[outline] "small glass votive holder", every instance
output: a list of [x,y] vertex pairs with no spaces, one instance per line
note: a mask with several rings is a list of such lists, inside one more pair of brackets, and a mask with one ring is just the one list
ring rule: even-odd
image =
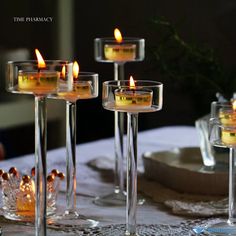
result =
[[[31,171],[31,175],[21,175],[15,167],[11,167],[7,173],[0,169],[0,176],[2,192],[2,202],[3,216],[8,219],[18,221],[30,222],[34,222],[35,218],[35,181],[34,176],[35,172],[33,167]],[[60,183],[64,178],[64,174],[54,169],[47,177],[47,216],[55,215],[56,209],[56,204]]]
[[145,40],[141,38],[127,37],[128,38],[123,38],[122,42],[117,42],[117,40],[113,38],[97,38],[94,40],[95,56],[96,61],[102,62],[113,63],[113,62],[120,63],[139,61],[140,61],[144,60],[145,54]]
[[213,146],[210,141],[209,138],[209,122],[211,117],[212,117],[218,112],[217,109],[219,106],[219,104],[231,104],[228,102],[221,102],[215,101],[211,103],[211,110],[210,114],[206,115],[207,116],[202,117],[195,121],[195,126],[197,130],[199,138],[200,149],[204,166],[205,167],[215,170],[227,170],[228,166],[228,158],[229,152],[228,148],[218,147]]

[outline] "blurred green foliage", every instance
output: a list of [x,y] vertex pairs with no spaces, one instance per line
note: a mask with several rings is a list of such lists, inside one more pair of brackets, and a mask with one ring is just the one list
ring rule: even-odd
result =
[[158,39],[155,44],[151,49],[154,61],[155,69],[157,69],[164,80],[167,79],[172,81],[172,83],[178,83],[185,91],[189,91],[193,95],[209,101],[215,100],[215,95],[217,92],[222,94],[226,99],[230,99],[236,90],[236,70],[233,68],[225,67],[219,59],[214,50],[205,46],[187,42],[182,38],[175,27],[165,19],[161,17],[158,17],[153,20],[154,30]]

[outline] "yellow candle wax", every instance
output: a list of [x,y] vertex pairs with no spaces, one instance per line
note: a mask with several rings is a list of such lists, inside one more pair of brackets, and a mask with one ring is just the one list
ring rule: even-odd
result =
[[106,44],[104,47],[104,53],[105,57],[107,60],[116,61],[131,61],[135,59],[136,57],[136,45],[134,44],[110,44],[112,45]]
[[236,143],[236,129],[233,127],[236,127],[236,112],[235,110],[227,109],[229,110],[221,111],[220,110],[219,116],[222,126],[223,126],[221,136],[222,142],[226,144],[227,145],[235,145]]
[[31,92],[41,94],[51,92],[53,92],[57,90],[57,85],[60,73],[58,72],[51,71],[47,71],[43,70],[44,71],[19,71],[18,80],[18,87],[19,91],[26,92]]
[[92,93],[92,86],[90,81],[79,81],[74,84],[74,93],[78,94],[78,96],[82,97],[87,98],[91,97]]
[[227,145],[236,145],[236,129],[234,130],[224,130],[223,128],[222,132],[221,137],[223,143]]
[[152,104],[152,91],[145,90],[125,89],[117,89],[119,90],[115,91],[115,105],[117,108],[120,107],[124,109],[141,109],[150,108]]
[[219,116],[220,120],[222,124],[222,125],[229,126],[236,126],[236,111],[231,110],[228,110],[224,111],[220,111]]
[[67,92],[65,92],[59,93],[59,97],[60,97],[68,101],[74,102],[75,101],[79,99],[85,99],[92,98],[92,86],[91,81],[76,81],[73,86],[73,91]]

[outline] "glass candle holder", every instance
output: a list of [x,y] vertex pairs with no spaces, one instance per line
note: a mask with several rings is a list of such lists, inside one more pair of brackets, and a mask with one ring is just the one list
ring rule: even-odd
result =
[[[30,94],[35,96],[35,197],[36,195],[35,204],[35,234],[41,236],[46,235],[46,216],[47,218],[46,209],[47,184],[46,175],[47,171],[46,164],[46,138],[47,134],[46,109],[46,97],[50,94],[55,94],[59,92],[70,91],[72,90],[72,85],[73,81],[72,70],[73,63],[68,61],[52,60],[48,61],[44,61],[40,55],[37,61],[11,61],[7,63],[6,74],[6,79],[7,91],[20,94]],[[62,75],[61,73],[64,66],[67,75],[62,79]],[[62,80],[62,83],[58,82]]]
[[135,81],[135,86],[131,87],[130,85],[130,81],[125,80],[123,81],[108,81],[103,83],[103,107],[108,110],[112,111],[127,112],[127,184],[126,207],[126,235],[130,235],[134,236],[137,235],[136,228],[136,217],[137,195],[137,146],[138,124],[138,114],[142,112],[154,112],[162,109],[163,86],[162,83],[157,82],[153,81]]
[[121,42],[116,42],[118,41],[114,38],[96,38],[94,42],[96,44],[94,45],[95,51],[95,59],[100,62],[111,63],[118,63],[123,64],[127,62],[131,62],[140,61],[144,60],[145,54],[145,40],[141,38],[134,38],[130,37],[128,38],[123,38]]
[[202,228],[196,227],[193,231],[197,232],[201,231],[206,232],[211,235],[236,235],[236,187],[235,189],[236,184],[235,180],[236,176],[236,167],[235,169],[236,161],[235,162],[236,154],[236,114],[235,105],[230,103],[221,103],[219,102],[214,104],[214,110],[212,111],[211,118],[209,122],[210,125],[209,130],[209,138],[211,143],[216,147],[225,148],[229,148],[229,176],[228,215],[228,220],[223,221],[216,224],[211,225],[209,224]]
[[66,196],[66,208],[65,212],[61,215],[55,215],[52,220],[53,223],[64,225],[75,225],[80,228],[93,227],[99,223],[97,221],[87,218],[79,213],[79,211],[76,207],[76,136],[77,130],[76,128],[77,120],[76,116],[77,106],[76,102],[79,100],[90,99],[94,98],[98,96],[98,74],[91,72],[81,72],[74,78],[72,91],[66,92],[60,92],[48,97],[56,99],[61,99],[66,101],[66,152],[66,181],[67,185]]
[[[117,41],[117,39],[107,37],[109,38],[96,38],[94,41],[94,48],[95,60],[99,62],[110,63],[114,63],[114,80],[125,80],[124,64],[128,62],[139,62],[145,59],[145,40],[141,38],[128,37],[122,38],[122,41]],[[124,130],[124,113],[116,111],[114,113],[114,125],[115,147],[115,160],[114,179],[114,183],[115,187],[112,193],[104,196],[100,196],[95,199],[94,203],[98,205],[125,205],[125,201],[126,197],[124,189],[124,171],[123,167],[124,153],[124,146],[123,142]],[[145,200],[140,199],[139,203],[142,204]]]
[[[0,169],[0,176],[2,192],[2,204],[3,214],[5,218],[13,220],[28,222],[34,221],[35,215],[35,198],[36,200],[35,191],[35,172],[31,171],[31,175],[21,175],[15,167],[11,167],[7,173]],[[56,213],[56,205],[57,195],[60,187],[60,183],[64,178],[64,174],[60,172],[56,175],[52,173],[47,175],[47,215],[49,216]]]

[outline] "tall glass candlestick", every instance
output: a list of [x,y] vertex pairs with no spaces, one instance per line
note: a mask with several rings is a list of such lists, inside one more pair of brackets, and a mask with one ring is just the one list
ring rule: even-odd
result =
[[236,154],[236,101],[234,101],[233,104],[226,102],[217,102],[213,104],[211,117],[210,122],[210,128],[209,133],[211,142],[213,146],[224,148],[228,147],[230,149],[229,156],[229,178],[228,209],[228,220],[222,221],[215,224],[208,224],[204,227],[195,227],[194,232],[201,233],[205,232],[209,235],[236,235],[236,180],[235,182],[236,174],[236,160],[235,162]]
[[47,206],[46,201],[47,192],[46,194],[47,188],[47,182],[46,178],[47,176],[46,153],[47,148],[46,139],[47,131],[46,124],[47,126],[46,118],[47,120],[46,111],[46,96],[35,96],[35,164],[35,177],[36,189],[35,193],[36,197],[36,217],[38,217],[37,223],[35,224],[36,228],[36,235],[42,236],[46,234],[46,218],[47,212],[46,213]]
[[[136,62],[144,60],[145,54],[145,40],[140,38],[123,38],[119,30],[115,28],[114,33],[115,38],[96,38],[94,42],[95,52],[95,57],[96,61],[110,63],[114,63],[114,80],[125,80],[124,66],[126,62]],[[125,205],[126,195],[124,189],[124,171],[123,167],[124,155],[124,147],[123,143],[124,131],[124,116],[123,112],[114,111],[114,120],[115,152],[115,160],[114,179],[114,183],[115,187],[113,193],[103,196],[97,197],[94,202],[98,205]],[[141,204],[144,201],[140,201]]]
[[[47,142],[46,137],[47,133],[46,124],[46,97],[50,94],[54,94],[60,91],[60,92],[70,91],[73,80],[72,76],[72,63],[65,61],[44,61],[41,56],[37,56],[38,61],[30,61],[8,62],[7,67],[7,89],[9,92],[23,94],[31,94],[35,96],[35,172],[35,179],[36,183],[35,196],[35,235],[40,236],[46,236],[46,219],[47,215],[46,192],[46,176],[47,172],[46,161],[46,144]],[[64,80],[62,88],[60,86],[60,73],[63,66],[69,72]],[[40,52],[36,51],[36,55]]]
[[127,112],[127,182],[126,210],[126,235],[131,235],[133,236],[138,235],[136,231],[136,217],[137,195],[137,146],[138,124],[138,114],[141,112],[154,112],[162,109],[162,94],[163,86],[161,83],[153,81],[138,81],[134,82],[131,77],[130,81],[125,80],[121,81],[108,81],[103,83],[103,105],[105,109],[113,111]]
[[98,96],[98,74],[90,72],[79,72],[79,67],[76,61],[73,67],[73,75],[74,79],[73,86],[73,90],[69,92],[58,93],[56,96],[51,96],[51,98],[62,99],[66,101],[66,152],[67,150],[66,159],[66,178],[67,182],[66,199],[66,209],[63,215],[55,215],[53,222],[64,225],[75,225],[82,228],[91,227],[97,226],[98,222],[91,219],[87,219],[85,216],[81,215],[76,207],[76,119],[76,102],[81,99],[89,99],[94,98]]
[[66,182],[67,187],[66,194],[66,204],[67,210],[66,208],[65,214],[66,216],[70,215],[74,215],[78,216],[80,214],[77,214],[75,210],[76,204],[76,103],[74,102],[66,101],[66,151],[67,149],[66,158],[66,178],[67,184]]

